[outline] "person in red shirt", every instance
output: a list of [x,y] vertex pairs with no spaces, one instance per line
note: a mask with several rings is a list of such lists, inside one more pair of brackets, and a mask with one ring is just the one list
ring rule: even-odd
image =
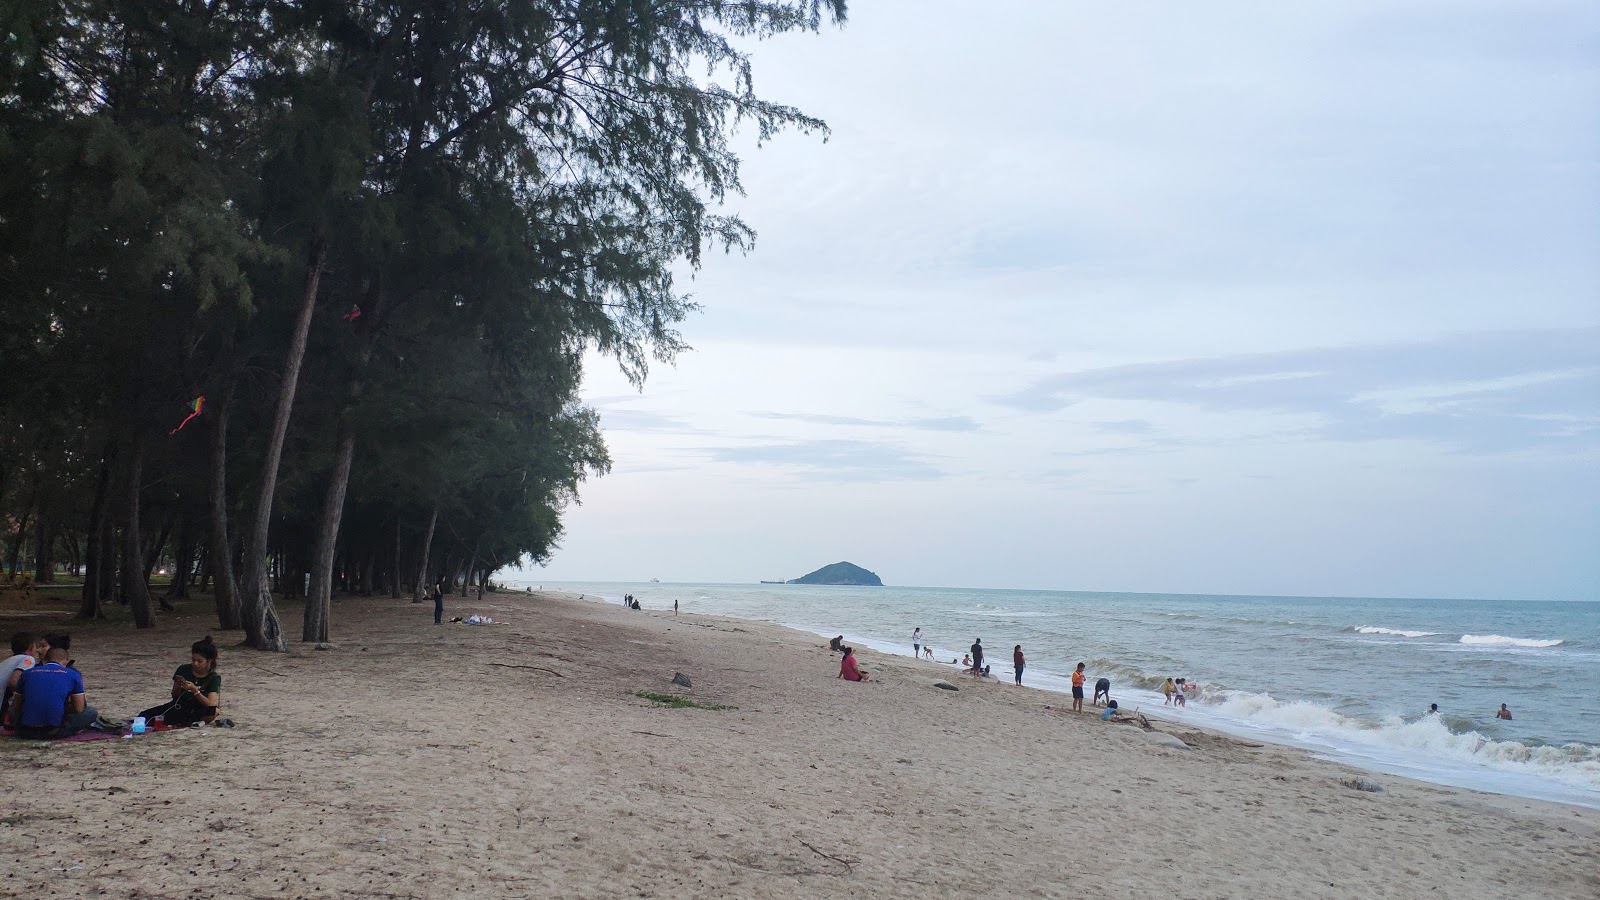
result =
[[863,682],[868,680],[867,673],[859,669],[854,654],[854,649],[850,647],[844,647],[839,677],[846,680]]
[[1025,657],[1020,644],[1015,646],[1013,653],[1015,683],[1020,686],[1022,683],[1022,676],[1025,665]]
[[1085,663],[1080,662],[1073,673],[1072,678],[1073,712],[1082,712],[1084,696],[1085,672]]

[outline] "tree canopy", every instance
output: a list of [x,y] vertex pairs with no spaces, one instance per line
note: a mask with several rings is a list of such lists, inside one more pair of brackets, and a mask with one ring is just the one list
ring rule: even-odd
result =
[[677,328],[693,307],[672,276],[712,247],[747,250],[752,230],[717,207],[740,187],[731,138],[743,126],[764,140],[781,130],[823,131],[823,122],[754,94],[749,51],[755,41],[844,21],[844,1],[530,0],[447,4],[400,0],[13,0],[0,8],[0,434],[0,496],[12,573],[27,556],[43,580],[62,562],[84,573],[82,615],[98,616],[108,601],[128,602],[141,628],[155,622],[149,573],[163,559],[174,565],[173,594],[213,581],[219,621],[262,650],[285,647],[271,591],[307,598],[303,640],[326,640],[334,590],[414,594],[441,580],[464,585],[522,557],[547,558],[583,480],[609,470],[597,415],[577,401],[585,351],[608,354],[636,384],[686,346]]

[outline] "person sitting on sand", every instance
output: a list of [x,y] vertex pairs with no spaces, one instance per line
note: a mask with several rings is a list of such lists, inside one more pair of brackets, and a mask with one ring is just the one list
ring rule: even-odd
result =
[[1118,706],[1117,701],[1112,700],[1108,700],[1106,707],[1101,716],[1102,721],[1109,721],[1117,714]]
[[69,737],[99,722],[97,711],[86,703],[86,693],[81,674],[65,665],[70,659],[67,649],[52,646],[47,655],[46,661],[23,672],[12,699],[11,720],[16,723],[16,736],[33,739],[53,739]]
[[62,633],[44,634],[44,639],[50,648],[58,648],[68,653],[69,657],[65,664],[66,668],[76,669],[75,659],[71,658],[70,651],[71,638],[69,634]]
[[1502,703],[1499,709],[1495,715],[1496,719],[1512,720],[1513,718],[1512,714],[1505,703]]
[[11,637],[12,655],[0,663],[0,684],[3,688],[3,697],[0,701],[0,724],[9,724],[10,699],[23,672],[45,661],[50,646],[44,638],[20,631]]
[[828,647],[831,651],[841,651],[846,649],[843,644],[844,637],[840,635],[830,640]]
[[837,677],[847,680],[864,682],[869,680],[866,672],[859,669],[854,654],[854,648],[844,646],[840,672]]
[[50,643],[42,637],[20,631],[11,637],[11,656],[0,664],[0,683],[3,687],[3,696],[0,700],[0,724],[11,725],[11,695],[16,692],[16,684],[23,679],[21,674],[45,661],[46,653],[50,653]]
[[[970,654],[964,654],[960,662],[961,665],[966,668],[971,668],[972,666],[971,658]],[[956,662],[953,658],[952,663]]]
[[1110,683],[1109,678],[1102,677],[1097,680],[1093,697],[1092,705],[1099,706],[1110,701],[1109,693]]
[[1171,705],[1173,702],[1173,695],[1176,693],[1177,689],[1173,679],[1169,676],[1162,686],[1161,690],[1165,698],[1164,705]]
[[191,645],[191,663],[178,667],[174,674],[170,702],[144,710],[139,715],[149,721],[162,716],[165,725],[172,727],[186,727],[194,723],[210,721],[216,717],[220,709],[220,695],[221,679],[217,671],[217,648],[209,636]]

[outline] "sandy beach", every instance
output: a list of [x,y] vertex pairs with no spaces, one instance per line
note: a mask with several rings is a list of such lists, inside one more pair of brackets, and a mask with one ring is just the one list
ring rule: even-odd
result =
[[[1600,815],[1590,810],[1447,788],[1346,769],[1302,752],[1154,722],[1190,746],[1182,750],[1135,726],[1062,711],[1062,695],[958,676],[948,667],[862,652],[871,684],[837,680],[838,659],[810,635],[738,620],[625,609],[561,596],[505,594],[449,601],[448,615],[485,614],[504,624],[432,626],[432,605],[351,597],[334,603],[334,650],[297,645],[286,657],[237,649],[238,635],[218,632],[203,600],[186,604],[143,633],[121,623],[74,623],[56,601],[0,607],[0,630],[69,630],[92,705],[120,718],[161,700],[190,642],[210,632],[222,648],[225,713],[239,724],[112,741],[54,744],[8,739],[0,744],[0,850],[8,860],[5,896],[243,897],[1283,897],[1600,897]],[[713,708],[670,708],[636,695],[640,691],[680,694]],[[1381,784],[1378,794],[1345,786],[1354,777]],[[671,684],[677,671],[693,680],[689,690]]]

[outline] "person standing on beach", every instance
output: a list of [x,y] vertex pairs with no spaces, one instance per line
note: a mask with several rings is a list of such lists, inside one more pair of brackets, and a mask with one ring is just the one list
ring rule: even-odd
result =
[[914,651],[913,658],[921,658],[921,652],[922,639],[920,626],[914,628],[912,638]]
[[974,644],[970,647],[971,661],[971,668],[976,673],[981,674],[983,669],[984,659],[983,649],[981,645],[981,638],[976,638]]
[[432,597],[434,604],[434,622],[436,626],[442,624],[442,618],[444,610],[444,596],[443,581],[441,580],[435,584]]
[[675,619],[679,614],[679,601],[676,597],[674,600],[674,613]]
[[1085,672],[1086,663],[1080,661],[1072,675],[1072,692],[1073,700],[1072,707],[1074,712],[1082,712],[1084,696]]
[[1021,645],[1019,644],[1014,647],[1013,655],[1015,684],[1019,686],[1022,684],[1022,677],[1025,665],[1025,657]]
[[1170,705],[1174,702],[1173,697],[1177,690],[1174,680],[1169,676],[1162,686],[1161,690],[1165,698],[1164,705]]

